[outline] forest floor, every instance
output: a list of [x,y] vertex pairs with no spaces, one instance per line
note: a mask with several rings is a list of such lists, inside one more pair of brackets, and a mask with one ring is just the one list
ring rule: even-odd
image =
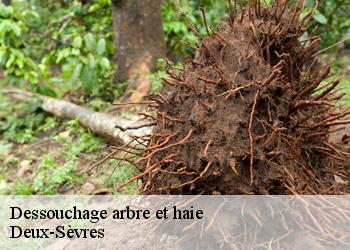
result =
[[[127,163],[118,161],[113,159],[89,171],[92,165],[102,159],[112,150],[109,146],[115,146],[116,142],[100,137],[81,127],[76,120],[69,121],[54,117],[40,109],[38,103],[19,103],[2,96],[0,90],[0,194],[15,194],[19,195],[36,194],[117,194],[116,187],[137,173],[136,168]],[[332,62],[334,74],[343,76],[342,86],[349,100],[350,96],[350,55],[344,55],[338,56],[333,55],[325,57],[325,61]],[[74,95],[74,102],[98,111],[104,111],[110,108],[111,104],[103,101],[98,98],[91,98],[87,101]],[[120,194],[137,194],[137,183],[132,183],[120,190]],[[133,113],[124,111],[120,115],[127,120]],[[68,94],[67,98],[72,97]]]
[[[81,127],[77,120],[66,121],[52,116],[42,111],[36,103],[16,103],[1,95],[0,103],[0,194],[16,194],[20,195],[35,194],[110,194],[115,193],[115,187],[124,182],[135,174],[135,168],[127,163],[111,160],[99,167],[89,170],[93,164],[100,160],[111,151],[109,146],[116,145],[116,142],[100,137]],[[108,107],[108,104],[99,99],[90,99],[86,106],[97,111],[101,111]],[[133,194],[138,192],[134,183],[121,190],[122,194]],[[124,112],[121,117],[127,118],[132,114]]]

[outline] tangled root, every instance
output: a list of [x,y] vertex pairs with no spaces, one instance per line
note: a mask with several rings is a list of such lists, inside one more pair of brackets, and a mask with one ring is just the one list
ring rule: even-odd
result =
[[209,37],[202,37],[192,24],[192,29],[200,38],[196,56],[185,63],[182,70],[175,69],[169,63],[168,68],[169,79],[163,80],[171,86],[171,92],[149,96],[151,112],[150,118],[155,125],[151,136],[139,138],[146,146],[140,159],[135,162],[143,171],[126,183],[142,178],[144,185],[141,193],[150,194],[339,194],[346,192],[344,187],[337,184],[334,180],[334,173],[349,179],[349,170],[343,163],[349,153],[329,141],[329,135],[350,122],[344,118],[350,113],[350,109],[343,109],[336,104],[344,95],[337,90],[340,79],[324,82],[330,75],[330,65],[323,66],[318,62],[320,37],[312,34],[305,37],[306,25],[313,12],[308,13],[304,18],[299,18],[305,1],[297,1],[294,9],[290,9],[286,1],[277,1],[272,7],[263,5],[259,0],[242,9],[241,13],[233,13],[234,6],[230,0],[230,10],[228,22],[222,23],[215,31],[206,26]]

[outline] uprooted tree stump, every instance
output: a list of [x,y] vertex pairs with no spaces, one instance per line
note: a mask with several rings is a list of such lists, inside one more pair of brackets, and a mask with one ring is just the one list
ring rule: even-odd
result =
[[182,71],[169,66],[168,72],[171,78],[164,80],[172,86],[171,93],[164,93],[149,97],[152,101],[153,119],[156,124],[151,135],[140,137],[147,146],[144,150],[140,159],[135,162],[143,171],[123,185],[142,178],[144,185],[141,193],[150,194],[340,194],[349,191],[349,185],[339,185],[334,179],[335,174],[349,180],[349,167],[343,163],[349,153],[339,146],[329,141],[329,134],[342,129],[341,125],[350,123],[346,118],[350,111],[336,104],[344,96],[336,89],[340,79],[326,81],[330,74],[330,65],[323,66],[318,61],[318,56],[322,53],[317,46],[321,38],[311,33],[305,38],[306,25],[313,14],[313,10],[301,19],[300,16],[304,1],[296,1],[294,8],[288,7],[287,1],[278,1],[271,7],[256,1],[246,7],[241,6],[241,13],[236,12],[236,5],[230,1],[230,10],[228,22],[223,23],[214,31],[209,28],[203,15],[208,34],[205,38],[191,25],[192,29],[200,39],[196,56],[185,63]]

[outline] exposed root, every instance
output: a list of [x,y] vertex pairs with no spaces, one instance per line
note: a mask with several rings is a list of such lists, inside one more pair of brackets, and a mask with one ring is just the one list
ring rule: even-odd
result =
[[254,144],[252,131],[252,127],[257,101],[258,96],[260,92],[260,90],[258,90],[255,95],[252,110],[250,116],[250,118],[248,130],[250,145],[250,185],[254,184],[253,183],[253,173],[254,155]]
[[[349,188],[334,181],[334,174],[349,179],[350,173],[349,166],[343,163],[350,158],[350,151],[342,146],[330,142],[329,135],[342,129],[343,125],[349,124],[350,109],[341,107],[336,103],[345,96],[339,89],[340,78],[324,83],[330,75],[330,65],[321,65],[316,57],[324,51],[318,49],[320,37],[311,32],[307,39],[300,40],[306,30],[307,21],[312,17],[315,8],[300,19],[305,1],[296,1],[293,9],[289,9],[287,0],[277,0],[272,7],[266,5],[261,1],[250,1],[246,9],[241,0],[234,1],[228,0],[229,10],[227,23],[223,23],[216,29],[211,29],[207,22],[205,12],[201,9],[203,20],[208,36],[204,38],[190,22],[190,27],[200,40],[198,44],[193,46],[196,50],[196,56],[185,63],[183,69],[176,69],[167,61],[169,77],[163,81],[169,84],[172,89],[167,93],[161,93],[149,97],[150,112],[141,114],[152,120],[153,131],[151,135],[137,138],[139,143],[145,147],[141,152],[140,158],[133,162],[142,172],[119,187],[140,179],[143,183],[142,193],[151,194],[340,194],[349,192]],[[122,149],[132,155],[129,149]],[[237,13],[238,4],[241,12]]]

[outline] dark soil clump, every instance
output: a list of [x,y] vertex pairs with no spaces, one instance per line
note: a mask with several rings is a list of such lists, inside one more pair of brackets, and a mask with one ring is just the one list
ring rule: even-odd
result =
[[318,63],[320,37],[312,34],[305,37],[306,25],[312,13],[301,19],[300,14],[303,8],[302,3],[296,3],[296,7],[291,9],[282,1],[277,1],[273,7],[264,6],[258,1],[254,6],[243,8],[242,13],[234,14],[231,10],[229,21],[220,25],[214,32],[208,28],[209,36],[201,39],[196,56],[185,63],[183,71],[175,69],[170,66],[168,72],[171,78],[165,81],[172,85],[171,93],[164,93],[148,97],[155,102],[151,105],[155,112],[153,118],[157,124],[150,136],[141,138],[148,144],[142,156],[136,163],[142,166],[143,172],[133,179],[142,178],[144,182],[142,193],[149,194],[341,194],[349,191],[349,186],[335,182],[334,175],[340,176],[345,180],[349,180],[349,167],[343,164],[349,154],[339,145],[329,141],[329,135],[348,122],[344,118],[350,111],[340,109],[335,103],[344,96],[336,90],[339,80],[329,81],[330,65],[323,66]]

